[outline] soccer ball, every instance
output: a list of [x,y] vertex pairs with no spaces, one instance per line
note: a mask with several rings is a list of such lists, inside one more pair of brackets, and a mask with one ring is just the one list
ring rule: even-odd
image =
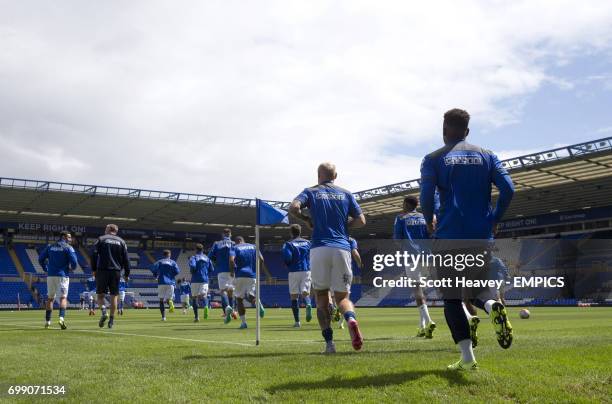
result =
[[529,310],[525,309],[521,309],[519,313],[519,317],[522,319],[528,319],[530,316],[530,314]]

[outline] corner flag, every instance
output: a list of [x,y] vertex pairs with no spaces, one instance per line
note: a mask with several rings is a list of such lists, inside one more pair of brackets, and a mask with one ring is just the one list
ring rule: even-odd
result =
[[260,199],[256,199],[256,225],[271,225],[281,223],[289,224],[288,212],[274,207],[266,202]]
[[[256,248],[259,255],[260,249],[260,240],[259,227],[263,225],[270,225],[282,223],[289,224],[288,212],[274,207],[266,202],[256,198],[256,223],[255,230]],[[260,345],[260,317],[259,315],[261,302],[260,297],[260,261],[259,257],[256,261],[256,341],[256,345]]]

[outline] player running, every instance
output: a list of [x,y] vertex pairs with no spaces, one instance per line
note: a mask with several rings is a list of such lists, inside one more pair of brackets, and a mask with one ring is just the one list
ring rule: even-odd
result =
[[[402,240],[401,248],[412,254],[419,254],[425,250],[424,246],[419,244],[419,240],[425,240],[429,239],[426,222],[422,214],[416,211],[418,204],[418,199],[413,196],[405,196],[403,203],[403,211],[395,217],[393,236],[393,240]],[[431,319],[425,297],[424,293],[421,287],[417,284],[415,291],[416,304],[419,311],[420,322],[417,331],[417,337],[433,338],[433,333],[436,327],[436,323]],[[405,267],[406,275],[415,279],[419,279],[421,275],[420,268],[415,268]]]
[[63,230],[60,234],[60,238],[56,243],[49,245],[40,253],[38,261],[44,272],[47,272],[47,297],[45,319],[45,329],[50,326],[54,300],[59,294],[59,318],[58,323],[63,331],[67,328],[65,321],[69,283],[69,272],[75,270],[78,264],[76,253],[74,249],[71,245],[72,237],[70,233]]
[[85,295],[89,310],[89,316],[94,316],[95,314],[96,287],[96,281],[93,275],[87,279],[86,290]]
[[204,254],[204,249],[203,245],[198,243],[196,246],[196,254],[189,259],[189,266],[191,274],[192,305],[194,313],[194,322],[199,322],[198,308],[201,303],[204,311],[204,319],[208,319],[209,315],[209,304],[208,300],[209,282],[210,275],[214,270],[212,262],[206,254]]
[[118,309],[119,315],[123,316],[123,312],[124,306],[126,293],[127,283],[122,277],[119,282],[119,294]]
[[230,322],[232,318],[236,318],[233,307],[230,303],[233,297],[234,287],[234,276],[230,273],[229,264],[230,254],[233,249],[235,244],[231,239],[231,230],[227,228],[223,230],[223,238],[215,242],[209,252],[208,256],[215,265],[221,298],[221,302],[225,315],[224,323],[226,324]]
[[291,305],[294,318],[294,327],[297,328],[301,327],[299,312],[299,297],[302,296],[306,309],[306,321],[310,322],[312,318],[312,307],[310,295],[311,283],[311,278],[309,258],[311,242],[301,237],[301,226],[293,223],[290,227],[291,239],[283,244],[282,251],[283,260],[289,270],[288,277],[289,290],[291,301]]
[[[237,236],[235,246],[230,253],[230,271],[233,277],[235,274],[235,295],[237,299],[237,304],[241,322],[240,329],[247,329],[246,312],[243,300],[245,299],[251,303],[255,308],[256,304],[255,296],[256,282],[256,260],[259,259],[262,266],[265,265],[263,257],[254,244],[246,243],[242,236]],[[263,319],[265,312],[264,308],[260,300],[259,309],[259,316]]]
[[175,277],[181,272],[177,264],[171,257],[171,251],[167,249],[163,251],[163,258],[155,262],[150,270],[158,280],[158,289],[159,307],[162,321],[166,321],[165,308],[165,302],[168,303],[170,313],[174,313],[174,304],[173,300],[175,291]]
[[[426,156],[421,164],[421,206],[430,233],[438,240],[436,245],[445,245],[450,248],[442,247],[436,252],[457,255],[475,255],[487,252],[489,239],[493,237],[493,230],[511,202],[514,191],[513,183],[507,171],[492,152],[467,143],[465,139],[469,132],[469,113],[457,108],[444,113],[443,136],[445,146]],[[454,341],[461,349],[461,359],[447,367],[452,370],[475,370],[478,366],[474,356],[468,320],[462,306],[462,290],[452,289],[442,290],[444,297],[444,313]],[[491,318],[500,346],[506,349],[512,344],[512,328],[503,304],[492,299],[491,292],[487,290],[467,290],[473,303],[487,312]],[[434,210],[434,195],[437,187],[440,195],[440,210],[435,229],[433,220]],[[496,185],[499,191],[499,195],[495,209],[491,208],[491,192],[492,184]],[[486,261],[483,269],[469,268],[461,273],[470,276],[479,276],[487,266]],[[469,247],[457,247],[456,241],[451,246],[449,240],[472,240]],[[446,274],[452,274],[453,268],[444,268]]]
[[[324,353],[332,354],[336,352],[331,325],[331,314],[329,310],[329,291],[333,290],[335,299],[348,324],[354,350],[361,350],[363,341],[354,310],[353,304],[348,297],[353,276],[351,268],[351,251],[348,232],[349,228],[363,227],[366,220],[352,193],[334,184],[337,175],[335,166],[330,163],[321,163],[318,168],[318,185],[304,189],[290,205],[290,213],[304,221],[313,229],[310,258],[313,287],[317,296],[317,315],[326,345]],[[301,210],[308,207],[311,216],[305,215]]]
[[182,305],[182,314],[185,315],[187,311],[190,307],[189,308],[191,297],[191,286],[189,282],[184,278],[181,280],[179,280],[179,288],[180,298]]
[[[123,276],[127,283],[129,279],[130,267],[127,245],[124,240],[117,236],[118,230],[118,226],[114,224],[108,224],[105,229],[105,234],[99,237],[93,247],[92,260],[92,269],[96,282],[96,287],[98,306],[101,308],[102,314],[98,324],[101,329],[108,318],[108,328],[112,328],[114,323],[114,315],[116,311],[118,302],[119,286],[122,270],[124,271]],[[106,294],[110,294],[110,317],[108,317],[104,303]]]

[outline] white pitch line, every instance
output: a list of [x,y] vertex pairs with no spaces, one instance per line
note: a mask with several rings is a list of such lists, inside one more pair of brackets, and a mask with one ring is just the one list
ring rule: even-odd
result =
[[[250,344],[237,342],[225,341],[218,341],[195,339],[184,338],[164,336],[160,336],[141,334],[129,333],[112,331],[94,330],[72,329],[68,329],[68,331],[71,331],[93,333],[107,335],[120,335],[125,336],[146,337],[151,338],[173,340],[193,342],[223,344],[227,344],[234,345],[252,347],[256,344]],[[41,326],[37,326],[24,324],[18,324],[2,323],[1,325],[20,327],[37,328],[41,328]]]
[[[237,345],[242,346],[253,347],[257,345],[251,344],[238,342],[195,339],[184,338],[141,334],[129,333],[113,331],[77,329],[69,328],[68,331],[72,331],[111,335],[115,334],[125,336],[146,337],[150,338],[204,343]],[[294,345],[321,344],[323,341],[312,340],[276,339],[268,339],[262,338],[261,344],[274,343],[277,345],[283,345],[287,346]],[[408,337],[396,337],[394,338],[387,338],[380,340],[375,339],[369,340],[365,339],[365,343],[370,344],[384,342],[403,342],[412,340],[414,338]],[[9,326],[35,328],[41,328],[40,325],[1,323],[0,325],[5,325]],[[336,342],[350,342],[350,340],[340,339]]]

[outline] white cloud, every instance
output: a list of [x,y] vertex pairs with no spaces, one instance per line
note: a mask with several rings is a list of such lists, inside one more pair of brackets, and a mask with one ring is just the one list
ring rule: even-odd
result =
[[0,24],[0,139],[13,159],[0,161],[0,174],[7,175],[238,196],[257,196],[286,200],[314,181],[316,164],[324,160],[334,161],[339,167],[339,183],[354,191],[417,177],[420,158],[385,152],[395,146],[402,149],[416,142],[428,143],[439,138],[441,115],[449,107],[462,106],[487,125],[496,126],[520,120],[520,97],[535,92],[545,80],[567,87],[567,81],[550,76],[548,66],[587,52],[607,51],[612,37],[612,4],[608,2],[460,2],[449,1],[436,3],[343,1],[209,2],[100,2],[3,2]]

